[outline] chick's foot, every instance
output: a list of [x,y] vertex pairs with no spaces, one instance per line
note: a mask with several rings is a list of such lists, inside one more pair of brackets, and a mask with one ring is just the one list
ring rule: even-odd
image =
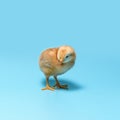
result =
[[61,85],[58,83],[56,83],[53,87],[61,88],[64,89],[68,89],[68,85]]
[[46,87],[41,89],[44,90],[49,90],[54,91],[54,88],[49,86],[50,85],[46,85]]

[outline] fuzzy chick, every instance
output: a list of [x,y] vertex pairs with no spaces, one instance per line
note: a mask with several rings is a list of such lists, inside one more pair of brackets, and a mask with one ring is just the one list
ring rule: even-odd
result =
[[[41,90],[54,90],[55,88],[56,87],[65,89],[66,87],[67,89],[67,85],[60,85],[59,80],[58,82],[57,76],[63,74],[69,70],[71,68],[72,68],[75,62],[76,56],[75,52],[73,48],[69,46],[61,46],[57,48],[51,48],[47,49],[41,53],[39,60],[39,65],[41,70],[44,74],[46,78],[46,87]],[[56,83],[52,88],[49,84],[49,78],[50,76],[54,76]]]

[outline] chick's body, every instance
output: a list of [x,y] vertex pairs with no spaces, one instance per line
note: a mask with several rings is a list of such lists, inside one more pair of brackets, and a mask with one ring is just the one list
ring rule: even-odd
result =
[[48,89],[52,90],[55,88],[50,87],[49,82],[48,84],[48,80],[50,76],[54,76],[54,77],[56,81],[56,86],[60,88],[65,88],[65,86],[61,86],[58,81],[57,79],[57,75],[63,74],[64,73],[70,69],[71,68],[72,68],[75,62],[75,60],[76,56],[74,51],[73,48],[72,48],[69,46],[62,46],[58,48],[51,48],[47,49],[41,53],[39,61],[39,65],[41,70],[45,75],[46,77],[46,81],[47,83],[46,88],[42,89],[44,90]]
[[40,63],[40,68],[43,72],[45,75],[50,76],[55,75],[59,75],[64,73],[68,70],[74,65],[74,61],[71,61],[68,63],[63,64],[62,62],[61,64],[59,60],[58,62],[57,55],[58,48],[51,48],[53,49],[48,49],[43,52],[40,57],[40,60],[39,65]]

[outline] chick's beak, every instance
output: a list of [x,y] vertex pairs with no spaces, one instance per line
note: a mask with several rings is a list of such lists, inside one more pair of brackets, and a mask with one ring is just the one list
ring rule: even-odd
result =
[[63,59],[59,59],[59,60],[62,64],[63,60]]

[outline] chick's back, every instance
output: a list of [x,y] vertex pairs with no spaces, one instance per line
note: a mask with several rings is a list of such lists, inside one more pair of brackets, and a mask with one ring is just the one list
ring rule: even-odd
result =
[[57,54],[58,48],[50,48],[46,50],[41,53],[39,61],[40,68],[43,72],[45,75],[50,76],[50,75],[54,75],[56,70],[56,66],[58,66],[60,64],[57,59]]

